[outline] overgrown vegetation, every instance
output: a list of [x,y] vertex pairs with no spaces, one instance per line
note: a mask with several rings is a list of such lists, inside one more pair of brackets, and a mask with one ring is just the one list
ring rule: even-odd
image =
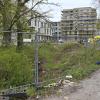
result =
[[24,84],[26,84],[26,83],[31,81],[32,79],[32,63],[29,59],[27,55],[26,56],[23,52],[21,53],[16,53],[16,49],[13,47],[11,48],[0,48],[0,88],[7,88],[11,86],[16,86]]
[[[81,45],[76,43],[67,43],[69,44],[64,44],[59,46],[57,45],[49,45],[48,47],[44,46],[45,47],[44,51],[44,55],[43,52],[41,50],[43,47],[43,45],[40,51],[42,56],[41,57],[46,60],[46,62],[44,66],[49,70],[50,73],[50,70],[52,74],[50,76],[52,77],[50,78],[55,77],[56,77],[58,73],[58,76],[71,74],[74,78],[74,79],[79,80],[87,76],[100,67],[98,66],[100,65],[96,65],[96,62],[99,61],[100,61],[100,53],[98,49],[97,51],[95,46],[95,48],[85,48]],[[53,74],[54,72],[54,76],[52,76]],[[47,48],[49,49],[46,49]]]
[[[39,59],[44,72],[41,78],[42,81],[46,80],[50,80],[50,79],[59,77],[70,74],[73,76],[73,79],[78,80],[85,78],[87,76],[100,67],[100,66],[95,64],[98,61],[100,61],[100,51],[95,49],[96,48],[84,48],[82,45],[75,43],[59,44],[61,45],[56,44],[44,43],[39,45]],[[33,76],[34,66],[34,46],[24,46],[22,51],[19,52],[21,53],[16,53],[16,48],[14,47],[5,48],[3,47],[0,48],[0,88],[6,88],[12,86],[20,85],[25,84],[28,82],[32,82],[34,80]]]

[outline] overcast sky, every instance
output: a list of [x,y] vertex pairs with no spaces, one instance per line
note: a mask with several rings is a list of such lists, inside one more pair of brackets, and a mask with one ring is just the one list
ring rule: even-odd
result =
[[41,9],[39,10],[44,12],[50,9],[52,10],[49,15],[52,16],[51,20],[54,21],[60,21],[61,17],[61,11],[64,9],[69,9],[81,7],[93,7],[93,0],[48,0],[49,2],[58,3],[60,6],[59,7],[55,6],[46,5],[46,6],[44,5],[43,4],[41,8],[39,5],[38,9]]
[[68,9],[82,7],[92,7],[93,5],[93,4],[92,0],[48,0],[51,2],[55,2],[60,4],[62,6],[58,7],[52,7],[53,11],[52,13],[53,17],[52,20],[55,21],[59,21],[61,17],[61,10],[64,9]]

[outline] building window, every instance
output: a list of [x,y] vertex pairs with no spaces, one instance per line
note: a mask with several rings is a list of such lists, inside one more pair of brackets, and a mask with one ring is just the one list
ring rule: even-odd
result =
[[57,30],[57,28],[54,29]]
[[40,33],[40,28],[38,28],[38,32]]
[[57,23],[53,23],[54,26],[57,26]]
[[57,35],[57,32],[54,33]]
[[37,19],[35,17],[35,26],[37,26]]
[[48,28],[47,30],[47,35],[48,33]]
[[39,23],[40,23],[38,20],[38,26],[39,28]]
[[43,29],[43,22],[41,22],[41,26]]

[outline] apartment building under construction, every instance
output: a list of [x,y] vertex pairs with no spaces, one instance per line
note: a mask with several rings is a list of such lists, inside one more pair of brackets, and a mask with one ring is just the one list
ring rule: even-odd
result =
[[89,7],[85,7],[81,8],[67,9],[65,9],[62,11],[61,26],[61,31],[64,35],[65,36],[68,38],[69,34],[71,36],[73,35],[75,38],[76,40],[78,36],[79,37],[83,37],[81,36],[86,37],[88,37],[93,36],[96,32],[96,22],[97,16],[96,9]]

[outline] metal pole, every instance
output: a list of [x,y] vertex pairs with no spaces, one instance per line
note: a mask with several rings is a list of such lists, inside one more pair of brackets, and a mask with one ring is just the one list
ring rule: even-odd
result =
[[36,32],[35,37],[35,82],[36,92],[37,96],[36,94],[36,100],[40,99],[39,98],[39,90],[38,92],[39,86],[39,66],[38,53],[38,32]]
[[[35,35],[35,42],[34,46],[35,50],[35,62],[34,60],[35,66],[35,82],[36,90],[38,88],[39,80],[38,76],[39,78],[38,71],[38,32],[36,32]],[[33,11],[31,11],[31,17],[33,17]],[[32,1],[32,8],[33,6],[33,0]]]
[[57,41],[59,44],[59,31],[57,34]]
[[38,88],[39,82],[39,76],[38,73],[39,75],[38,69],[39,65],[38,67],[38,34],[37,36],[38,33],[36,31],[35,38],[35,82],[36,88]]

